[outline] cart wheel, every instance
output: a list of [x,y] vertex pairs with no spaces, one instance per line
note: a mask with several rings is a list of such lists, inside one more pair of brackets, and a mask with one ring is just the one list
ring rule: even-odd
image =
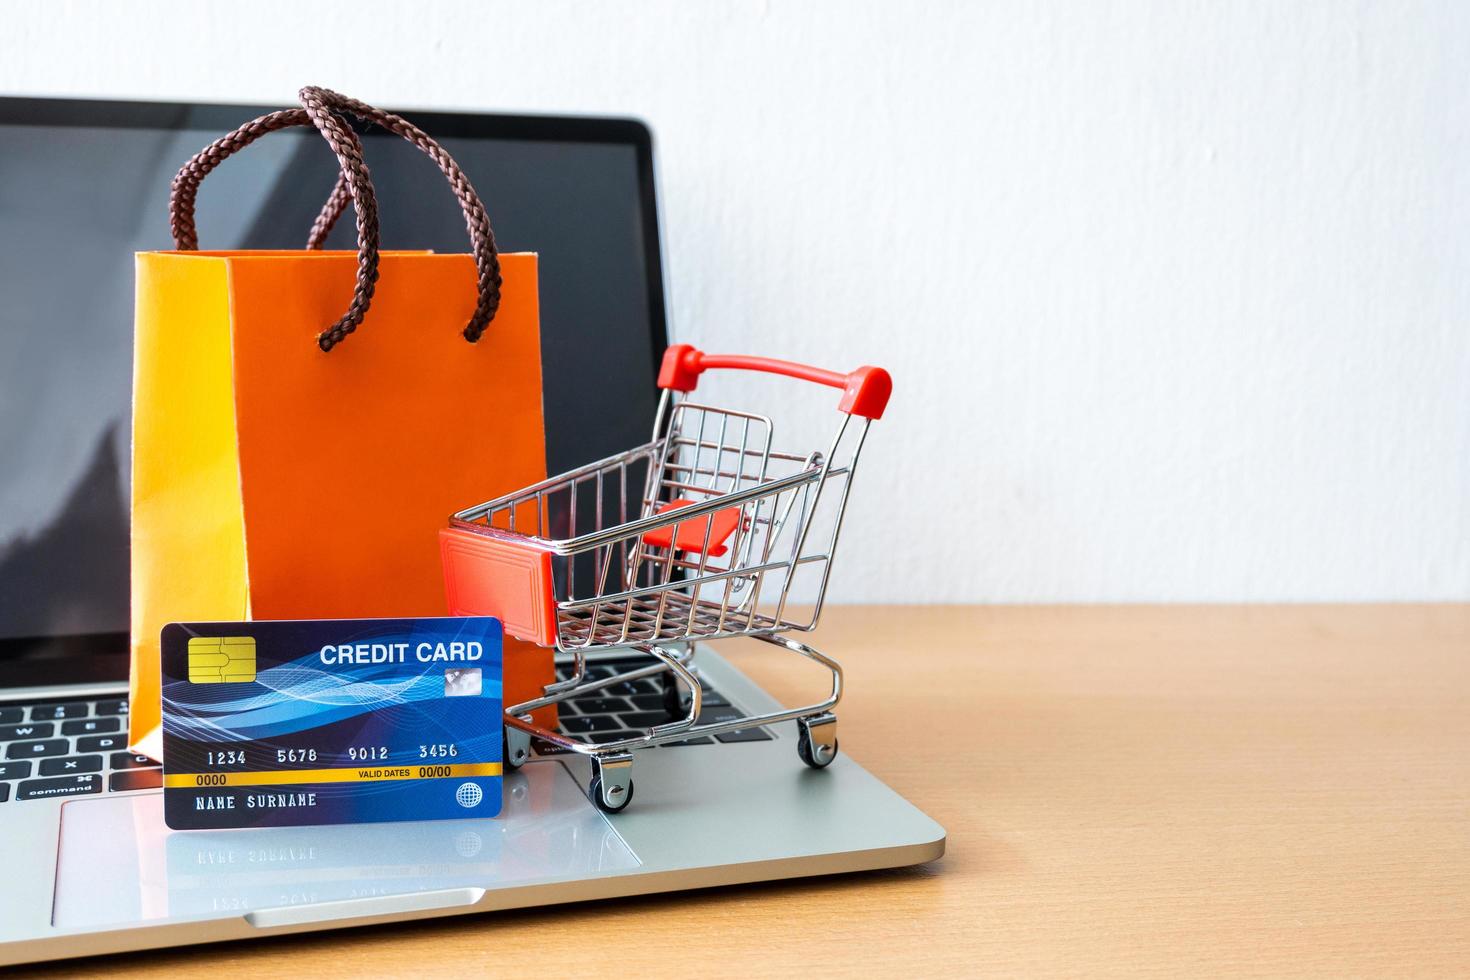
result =
[[798,755],[807,766],[816,769],[825,768],[835,760],[839,751],[839,744],[836,733],[836,719],[830,713],[812,718],[797,719],[799,731],[797,747]]
[[505,769],[510,772],[518,769],[530,759],[530,736],[526,733],[511,726],[505,726],[503,734],[502,757]]
[[603,790],[603,782],[601,776],[593,776],[589,788],[589,796],[598,808],[607,813],[618,813],[625,809],[631,802],[634,792],[634,783],[630,778],[626,785],[626,789],[624,793],[621,787],[612,787],[613,792],[622,798],[614,802],[608,800]]
[[606,756],[595,756],[591,758],[591,777],[588,792],[590,798],[598,808],[608,813],[617,813],[626,808],[632,799],[634,789],[632,775],[633,754],[627,752]]

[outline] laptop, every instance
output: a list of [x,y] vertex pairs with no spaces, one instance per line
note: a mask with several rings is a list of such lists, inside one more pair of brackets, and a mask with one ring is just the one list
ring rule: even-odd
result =
[[[163,825],[159,767],[127,747],[128,482],[133,252],[171,247],[166,221],[169,178],[194,151],[267,107],[0,98],[0,589],[0,860],[8,879],[0,895],[0,963],[17,963],[923,863],[944,853],[945,830],[843,754],[821,771],[801,764],[795,724],[740,729],[638,753],[638,798],[621,813],[607,814],[589,800],[587,761],[539,751],[506,779],[503,811],[497,819],[172,833]],[[539,252],[544,375],[585,380],[547,394],[548,471],[558,473],[646,441],[657,406],[656,367],[667,342],[652,142],[647,127],[634,120],[408,112],[410,118],[442,142],[480,189],[502,248]],[[334,176],[332,155],[305,131],[272,134],[213,173],[197,205],[204,246],[214,248],[300,247]],[[388,134],[368,132],[363,141],[378,193],[385,246],[464,251],[462,219],[440,177],[415,149]],[[705,644],[693,652],[709,721],[775,711],[781,706],[735,667],[722,644]],[[562,715],[567,732],[623,732],[662,702],[653,680],[638,678],[573,699]],[[592,658],[588,672],[603,679],[649,663],[615,650]],[[328,247],[351,248],[351,222],[340,222]]]

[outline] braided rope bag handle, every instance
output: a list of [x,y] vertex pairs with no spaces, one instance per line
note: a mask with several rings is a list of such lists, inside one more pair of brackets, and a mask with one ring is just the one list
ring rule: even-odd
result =
[[371,303],[378,277],[379,221],[375,194],[358,135],[339,117],[350,113],[406,137],[432,158],[448,178],[466,216],[477,267],[477,307],[463,333],[469,342],[477,341],[497,311],[502,281],[493,237],[481,200],[456,164],[436,142],[402,118],[313,85],[299,91],[303,108],[278,111],[252,120],[206,147],[183,166],[173,180],[170,201],[170,227],[178,250],[198,250],[195,207],[199,183],[225,159],[267,133],[294,126],[314,126],[324,137],[338,159],[340,171],[336,187],[313,226],[307,248],[318,249],[350,199],[357,214],[358,266],[353,297],[346,314],[317,337],[318,347],[327,352],[360,325]]
[[[448,181],[462,209],[476,262],[479,303],[463,333],[469,342],[476,342],[493,318],[499,305],[502,280],[495,239],[481,199],[457,163],[434,139],[404,118],[334,92],[327,92],[335,105],[363,121],[376,125],[403,138],[417,147],[433,161]],[[346,169],[339,176],[331,195],[314,223],[307,248],[319,248],[351,198],[350,182]]]

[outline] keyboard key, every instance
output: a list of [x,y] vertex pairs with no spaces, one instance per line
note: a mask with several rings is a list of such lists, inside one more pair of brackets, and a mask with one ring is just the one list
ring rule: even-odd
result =
[[160,788],[162,784],[162,776],[161,769],[154,768],[115,772],[110,776],[109,790],[113,792]]
[[699,717],[699,724],[710,724],[736,720],[745,716],[739,711],[729,706],[715,706],[711,707],[704,707],[701,711]]
[[[716,734],[714,738],[726,743],[770,740],[772,737],[762,729],[755,727]],[[700,724],[716,723],[735,720],[743,717],[742,713],[731,707],[715,707],[701,712],[699,719]]]
[[647,712],[627,713],[620,715],[621,722],[627,727],[633,729],[645,729],[668,723],[670,719],[666,712],[659,711],[654,712]]
[[31,740],[51,737],[54,733],[54,724],[42,722],[16,725],[7,725],[0,728],[0,741],[11,741],[25,739]]
[[94,734],[119,731],[121,727],[121,720],[117,717],[102,717],[62,722],[61,734],[70,736]]
[[30,719],[34,721],[51,720],[60,720],[87,716],[89,712],[89,705],[84,702],[69,702],[38,705],[32,706],[30,710]]
[[[706,687],[702,687],[701,692],[701,708],[724,707],[730,707],[730,702],[716,690]],[[687,711],[690,698],[688,691],[681,686],[680,693],[680,703],[683,710]]]
[[698,736],[693,738],[676,741],[666,742],[661,744],[667,746],[679,746],[702,745],[714,744],[714,739],[708,736]]
[[630,705],[625,699],[614,697],[581,697],[573,699],[573,703],[581,714],[605,714],[626,711],[630,710]]
[[112,753],[110,760],[110,768],[117,770],[158,767],[159,763],[143,755],[132,754],[125,752]]
[[105,735],[84,737],[77,740],[77,751],[86,753],[101,752],[112,752],[125,750],[127,746],[127,739],[125,734],[120,733],[113,735]]
[[100,700],[96,705],[95,713],[100,716],[128,715],[129,711],[128,701],[124,699]]
[[633,696],[628,699],[636,710],[643,711],[664,711],[664,700],[661,694],[643,694]]
[[103,757],[99,755],[87,755],[62,758],[45,759],[40,763],[39,772],[40,776],[53,776],[100,772],[103,767]]
[[0,707],[0,724],[13,724],[24,720],[24,709],[20,707]]
[[101,793],[103,786],[101,775],[95,774],[29,780],[18,783],[16,796],[17,800],[29,800],[46,798],[75,796]]
[[625,681],[602,690],[613,695],[627,696],[658,693],[658,689],[649,679],[640,679],[631,681]]
[[604,715],[575,716],[561,720],[561,726],[564,732],[575,734],[586,734],[596,732],[605,732],[618,730],[622,727],[615,718]]
[[729,706],[730,702],[719,692],[707,686],[702,685],[701,696],[701,703],[703,707]]
[[70,751],[69,739],[53,739],[52,740],[11,742],[8,746],[6,755],[8,759],[35,758],[50,756],[63,755]]
[[721,733],[714,736],[722,743],[745,742],[771,740],[772,736],[763,729],[759,728],[750,728]]
[[604,662],[613,669],[613,673],[619,674],[649,667],[653,663],[651,659],[646,657],[626,659]]
[[[647,658],[640,661],[630,660],[587,662],[584,668],[584,679],[603,679],[634,670],[649,666],[650,662]],[[569,663],[557,664],[556,673],[559,680],[564,680],[572,677],[572,665]]]
[[0,803],[8,801],[10,797],[10,785],[5,783],[0,783]]
[[12,762],[0,762],[0,780],[28,778],[32,771],[32,763],[28,761],[14,761]]

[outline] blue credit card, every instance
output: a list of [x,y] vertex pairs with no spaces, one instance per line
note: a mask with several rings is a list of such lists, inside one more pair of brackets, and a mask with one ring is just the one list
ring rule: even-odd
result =
[[502,628],[498,619],[484,617],[174,624],[162,630],[162,703],[165,824],[183,830],[490,817],[500,812],[502,759]]

